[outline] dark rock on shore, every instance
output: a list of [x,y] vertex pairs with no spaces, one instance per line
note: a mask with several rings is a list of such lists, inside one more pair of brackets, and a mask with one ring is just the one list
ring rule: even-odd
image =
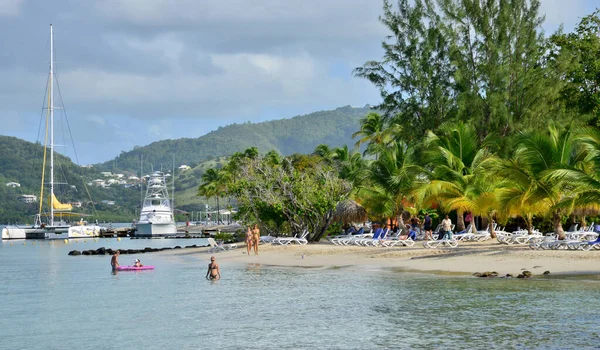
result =
[[544,270],[543,275],[549,275],[550,273],[550,271],[545,271]]
[[106,251],[105,247],[101,247],[101,248],[96,249],[95,254],[98,255],[106,255]]
[[77,256],[81,255],[81,252],[77,250],[72,250],[74,251],[70,251],[68,254],[68,255]]

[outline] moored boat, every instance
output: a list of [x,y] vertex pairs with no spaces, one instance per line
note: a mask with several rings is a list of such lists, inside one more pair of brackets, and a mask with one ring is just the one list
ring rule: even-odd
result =
[[177,231],[173,213],[172,204],[168,194],[167,186],[164,173],[156,171],[148,178],[146,195],[143,201],[139,220],[136,224],[136,229],[135,236],[147,237],[158,236],[164,236],[175,235]]

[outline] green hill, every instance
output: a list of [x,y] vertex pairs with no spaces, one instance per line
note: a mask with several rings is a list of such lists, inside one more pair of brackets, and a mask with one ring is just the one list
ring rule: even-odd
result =
[[[83,202],[83,208],[75,208],[74,212],[93,214],[89,220],[128,222],[136,218],[140,203],[140,187],[128,180],[128,186],[114,184],[108,187],[102,187],[90,184],[96,179],[109,180],[101,172],[123,173],[125,180],[131,175],[139,176],[140,158],[143,154],[145,174],[161,167],[170,169],[175,158],[176,165],[185,164],[192,166],[187,171],[175,170],[175,202],[178,209],[189,211],[204,210],[205,199],[196,196],[199,179],[205,170],[225,161],[224,157],[251,147],[256,147],[262,152],[275,150],[285,155],[296,153],[311,153],[318,144],[325,143],[333,147],[354,144],[350,135],[359,129],[359,120],[371,110],[367,107],[357,108],[346,106],[330,111],[322,111],[292,118],[259,123],[235,124],[220,128],[201,137],[193,139],[188,138],[161,141],[123,153],[113,160],[87,168],[76,165],[68,158],[57,153],[55,172],[57,181],[65,184],[56,186],[55,192],[61,202]],[[39,196],[43,153],[43,147],[38,143],[32,143],[17,138],[0,135],[0,199],[0,223],[31,222],[33,214],[37,213],[39,203],[24,204],[18,200],[19,195],[28,194]],[[13,188],[5,185],[10,182],[17,182],[22,186]],[[105,204],[101,201],[115,201],[114,205]],[[226,206],[228,201],[222,200],[221,205]],[[213,198],[208,204],[215,207]],[[48,179],[48,167],[46,173],[46,183]],[[180,215],[179,220],[185,219]]]
[[311,153],[318,144],[325,143],[335,147],[354,143],[350,135],[359,129],[359,120],[370,111],[369,107],[357,108],[347,106],[328,111],[321,111],[288,119],[284,119],[258,123],[233,124],[218,129],[198,138],[187,138],[158,141],[146,146],[136,148],[104,163],[95,165],[95,168],[108,171],[126,171],[137,172],[140,167],[140,159],[143,154],[144,164],[152,164],[156,170],[162,166],[170,169],[174,158],[178,165],[185,164],[193,166],[218,157],[231,155],[235,152],[242,151],[250,147],[256,147],[262,152],[273,150],[285,155],[296,153]]
[[[0,223],[31,223],[33,215],[38,212],[44,147],[38,143],[32,143],[14,137],[0,136],[0,199]],[[55,192],[59,200],[64,203],[73,202],[82,202],[82,207],[73,209],[73,213],[83,213],[93,215],[88,220],[113,221],[132,220],[135,216],[136,207],[140,206],[140,199],[139,188],[127,188],[116,185],[105,188],[87,184],[95,179],[104,178],[98,169],[79,167],[68,158],[56,153],[55,160],[55,181],[61,184],[55,185]],[[19,201],[20,195],[34,195],[38,198],[38,202],[26,204]],[[49,182],[49,164],[46,164],[45,182]],[[18,187],[6,186],[10,182],[19,183]],[[114,201],[115,205],[109,205],[101,201]],[[45,198],[49,191],[46,187]]]

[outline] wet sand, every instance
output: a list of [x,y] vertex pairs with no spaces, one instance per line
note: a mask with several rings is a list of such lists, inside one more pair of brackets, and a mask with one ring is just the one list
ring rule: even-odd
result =
[[383,247],[337,246],[330,243],[320,243],[303,245],[279,245],[263,244],[259,246],[259,255],[247,255],[244,243],[238,243],[238,248],[227,251],[209,253],[207,247],[191,251],[167,251],[159,254],[192,256],[208,263],[209,255],[215,255],[221,266],[232,264],[257,264],[270,266],[316,268],[388,269],[419,272],[448,273],[460,273],[471,274],[476,272],[495,271],[500,275],[511,274],[515,276],[525,270],[531,271],[533,275],[541,275],[545,270],[553,274],[600,274],[600,250],[584,251],[560,250],[532,250],[527,246],[503,245],[493,240],[483,242],[472,242],[460,243],[458,248],[448,249],[425,249],[419,241],[412,247],[397,247],[387,248]]

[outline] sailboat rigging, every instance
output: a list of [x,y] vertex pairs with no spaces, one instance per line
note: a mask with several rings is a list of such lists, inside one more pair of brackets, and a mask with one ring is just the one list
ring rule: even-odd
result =
[[[8,226],[2,230],[2,239],[59,239],[100,236],[100,226],[87,225],[81,220],[77,226],[72,227],[62,220],[55,221],[55,215],[60,214],[61,216],[70,214],[72,208],[71,204],[62,203],[56,198],[55,191],[55,179],[54,175],[55,161],[54,120],[54,83],[55,85],[53,28],[50,24],[50,60],[48,86],[48,93],[44,150],[44,156],[42,166],[42,178],[40,190],[40,202],[34,225],[28,227],[18,226]],[[48,136],[50,149],[49,156],[50,160],[49,171],[49,192],[48,199],[49,213],[47,216],[47,222],[43,222],[42,217],[44,216],[43,211],[45,174],[47,154]]]

